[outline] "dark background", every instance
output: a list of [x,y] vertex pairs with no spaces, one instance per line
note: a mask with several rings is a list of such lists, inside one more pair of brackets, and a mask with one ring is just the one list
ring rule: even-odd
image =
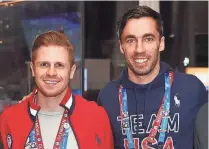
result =
[[[30,83],[28,83],[29,77],[29,71],[26,62],[30,60],[30,55],[28,47],[25,40],[23,29],[21,22],[22,19],[27,19],[38,18],[42,16],[48,16],[68,12],[80,12],[80,19],[75,21],[79,21],[82,25],[82,33],[81,37],[83,50],[81,55],[81,66],[85,63],[84,59],[111,59],[111,65],[110,80],[117,78],[121,70],[118,66],[114,64],[114,60],[118,60],[115,56],[120,55],[119,50],[117,47],[116,21],[125,11],[138,5],[137,1],[132,2],[126,1],[98,1],[94,2],[88,1],[83,2],[79,1],[69,1],[63,2],[56,1],[46,2],[42,1],[38,2],[33,1],[29,2],[23,1],[14,3],[6,2],[1,2],[0,5],[0,84],[0,96],[2,100],[8,98],[15,101],[19,100],[31,91],[29,87]],[[185,57],[190,57],[190,62],[188,66],[199,67],[208,67],[208,1],[162,1],[160,4],[160,12],[164,21],[164,34],[166,38],[166,49],[161,55],[161,60],[166,62],[172,66],[176,71],[185,72],[186,67],[182,64]],[[97,90],[88,90],[87,92],[83,92],[84,98],[96,100],[99,89]],[[119,56],[119,60],[123,62],[122,56]],[[82,76],[80,79],[83,80]]]

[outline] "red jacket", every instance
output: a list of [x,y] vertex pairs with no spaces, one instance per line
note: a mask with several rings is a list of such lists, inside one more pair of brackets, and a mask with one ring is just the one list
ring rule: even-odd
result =
[[[90,102],[86,100],[80,96],[76,95],[72,95],[69,89],[64,98],[60,104],[62,106],[68,110],[69,114],[70,123],[75,135],[79,149],[113,149],[113,140],[111,128],[109,120],[106,112],[103,108],[99,106],[94,102]],[[25,147],[26,141],[33,127],[34,121],[35,123],[36,116],[41,107],[35,105],[33,101],[35,92],[30,97],[21,103],[12,106],[4,110],[5,111],[1,114],[0,121],[0,126],[1,138],[3,143],[4,149],[24,149]]]

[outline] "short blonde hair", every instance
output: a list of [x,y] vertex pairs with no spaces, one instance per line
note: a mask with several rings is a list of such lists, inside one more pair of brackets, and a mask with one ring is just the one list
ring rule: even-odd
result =
[[35,40],[34,41],[32,48],[32,62],[34,62],[35,58],[35,52],[42,46],[60,46],[66,49],[68,53],[69,57],[69,61],[71,66],[75,64],[75,56],[74,47],[72,43],[70,41],[67,36],[66,36],[62,33],[54,31],[47,31],[49,32],[45,32],[37,36]]

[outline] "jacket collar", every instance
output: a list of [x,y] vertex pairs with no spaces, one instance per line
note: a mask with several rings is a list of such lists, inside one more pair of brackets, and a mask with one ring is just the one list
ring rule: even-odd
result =
[[[37,94],[37,89],[34,89],[31,96],[29,97],[28,104],[28,110],[30,117],[33,121],[35,120],[38,113],[41,108],[41,107],[36,104],[35,101],[35,97]],[[68,110],[69,114],[71,114],[74,109],[75,104],[75,100],[70,88],[69,87],[63,99],[60,103],[60,107],[61,106],[67,110]]]

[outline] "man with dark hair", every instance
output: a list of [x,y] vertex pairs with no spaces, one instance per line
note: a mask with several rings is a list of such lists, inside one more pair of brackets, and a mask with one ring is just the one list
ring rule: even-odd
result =
[[36,38],[32,47],[32,55],[31,70],[37,86],[29,97],[19,104],[12,106],[7,109],[5,109],[0,118],[0,125],[1,139],[3,143],[4,149],[62,149],[95,149],[99,148],[106,149],[113,149],[113,143],[111,127],[107,114],[104,109],[93,102],[89,102],[80,96],[76,95],[73,95],[69,86],[69,81],[73,78],[75,70],[76,70],[74,54],[74,47],[72,44],[64,34],[53,31],[49,31],[41,34]]
[[157,149],[192,149],[193,147],[194,121],[201,106],[207,102],[207,95],[206,90],[201,81],[194,76],[176,72],[167,64],[163,62],[160,62],[160,52],[164,50],[165,44],[165,38],[163,35],[163,25],[160,14],[146,6],[139,6],[136,8],[132,9],[124,14],[118,21],[118,30],[120,49],[126,60],[128,66],[122,72],[120,78],[107,84],[100,92],[98,98],[98,104],[104,107],[108,114],[111,122],[114,138],[114,145],[115,149]]

